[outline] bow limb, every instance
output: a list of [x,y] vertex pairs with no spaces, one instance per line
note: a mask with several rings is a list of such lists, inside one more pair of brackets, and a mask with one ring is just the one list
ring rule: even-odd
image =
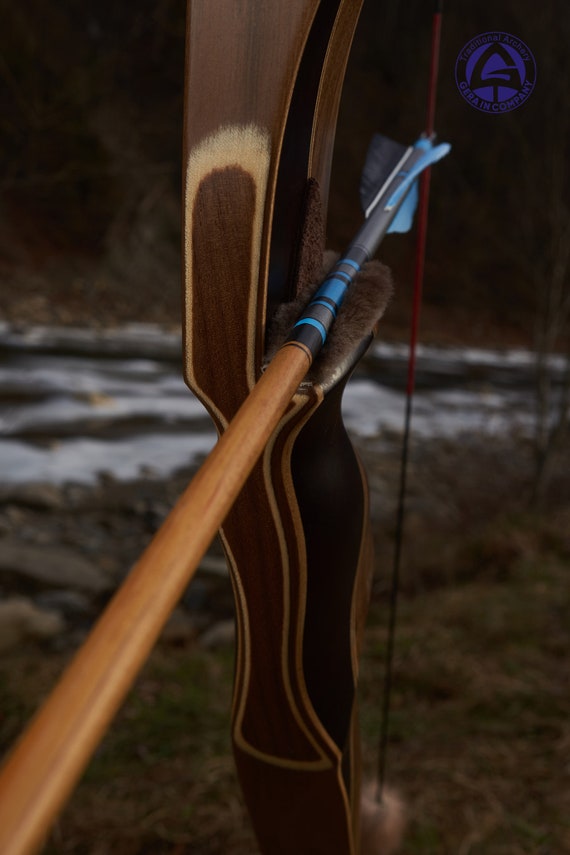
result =
[[[236,598],[237,643],[232,732],[238,774],[262,852],[272,854],[297,852],[353,854],[358,851],[359,778],[355,700],[357,646],[371,562],[366,483],[340,417],[341,396],[350,371],[367,346],[366,341],[318,382],[302,384],[224,523],[222,533]],[[185,362],[187,383],[207,407],[221,434],[261,374],[267,317],[275,305],[294,296],[301,284],[316,277],[322,258],[322,231],[340,89],[361,0],[296,0],[240,3],[238,14],[233,0],[190,0],[189,15],[185,133]]]

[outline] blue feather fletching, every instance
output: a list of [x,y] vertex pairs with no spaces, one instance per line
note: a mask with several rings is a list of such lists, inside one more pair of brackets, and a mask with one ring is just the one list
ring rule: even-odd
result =
[[388,180],[402,158],[406,159],[406,152],[411,150],[379,134],[375,134],[369,148],[361,180],[360,189],[361,203],[368,217],[368,209],[373,206],[374,211],[379,203],[387,210],[399,204],[399,209],[388,229],[388,233],[404,233],[411,229],[419,198],[418,179],[423,171],[448,153],[451,147],[445,142],[434,147],[431,141],[422,137],[414,144],[414,149],[425,152],[407,173],[403,165],[403,171],[397,176],[406,176],[386,200],[384,194],[394,182]]
[[418,180],[415,180],[404,201],[401,205],[397,213],[389,227],[386,233],[405,233],[411,230],[413,223],[415,213],[417,208],[419,196]]

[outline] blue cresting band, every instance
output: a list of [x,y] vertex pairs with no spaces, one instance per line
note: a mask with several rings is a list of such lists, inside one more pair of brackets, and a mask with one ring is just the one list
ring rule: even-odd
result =
[[337,266],[344,264],[351,266],[357,271],[361,269],[360,265],[351,259],[347,258],[342,258],[337,262]]
[[335,304],[340,305],[344,297],[345,292],[347,288],[347,284],[341,280],[334,277],[325,280],[325,281],[315,294],[315,299],[325,297],[333,301]]
[[336,318],[337,312],[337,306],[332,304],[331,302],[328,302],[324,299],[316,299],[310,302],[310,306],[318,305],[322,305],[326,307],[330,311],[332,315]]
[[345,279],[347,285],[351,283],[353,276],[343,271],[339,271],[337,270],[331,278],[341,277]]
[[317,329],[321,336],[323,345],[326,339],[327,332],[323,324],[316,320],[311,318],[305,318],[307,319],[302,319],[295,324],[294,327],[295,328],[306,324],[312,326]]

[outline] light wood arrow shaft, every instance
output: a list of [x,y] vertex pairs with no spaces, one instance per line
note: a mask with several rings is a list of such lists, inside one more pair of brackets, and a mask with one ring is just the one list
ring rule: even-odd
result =
[[309,367],[310,359],[301,348],[289,345],[280,350],[145,552],[105,611],[89,637],[11,755],[0,778],[0,852],[4,855],[22,855],[35,851],[72,790],[145,661],[170,614],[179,599]]

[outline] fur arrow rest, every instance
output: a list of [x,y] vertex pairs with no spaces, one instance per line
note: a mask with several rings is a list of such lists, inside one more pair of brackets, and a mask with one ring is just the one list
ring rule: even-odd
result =
[[[394,289],[390,269],[378,261],[371,261],[366,264],[348,291],[337,321],[333,326],[325,344],[307,375],[307,380],[319,384],[325,388],[330,387],[346,365],[350,357],[373,332],[385,311]],[[271,359],[287,339],[300,315],[315,295],[320,283],[309,283],[303,288],[295,301],[283,304],[279,307],[269,325],[267,360]],[[333,253],[327,253],[324,260],[322,280],[339,258]]]

